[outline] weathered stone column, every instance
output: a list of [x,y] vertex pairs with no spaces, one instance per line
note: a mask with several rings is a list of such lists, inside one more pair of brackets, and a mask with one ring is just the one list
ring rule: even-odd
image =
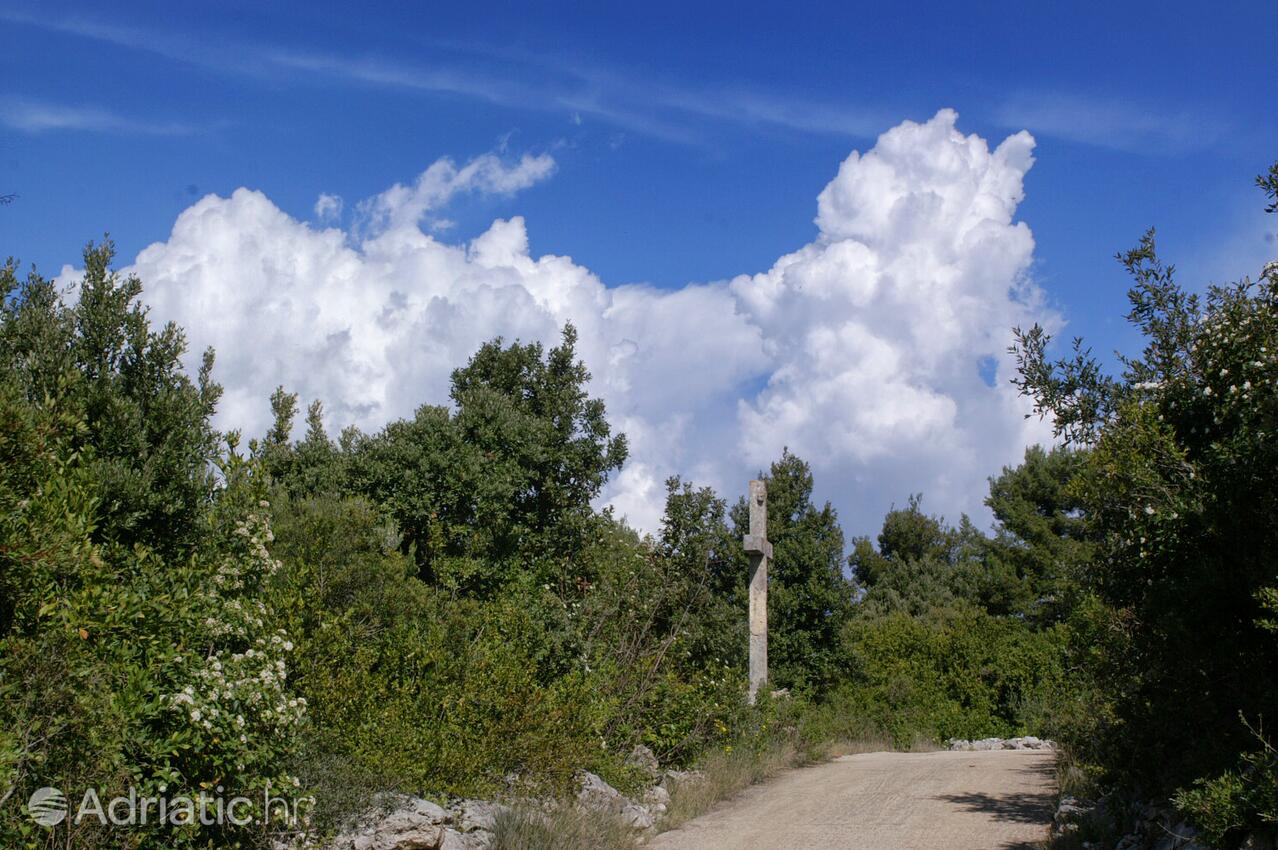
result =
[[750,634],[749,657],[749,702],[753,704],[759,689],[767,686],[768,672],[767,650],[768,646],[767,613],[768,564],[772,554],[772,545],[767,539],[767,507],[766,484],[760,480],[752,480],[749,485],[749,532],[744,538],[744,548],[750,560],[749,603],[749,626]]

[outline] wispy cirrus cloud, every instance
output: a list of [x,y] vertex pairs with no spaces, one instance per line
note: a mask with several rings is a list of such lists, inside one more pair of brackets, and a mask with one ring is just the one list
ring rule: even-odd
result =
[[531,111],[561,113],[575,122],[585,117],[622,129],[681,144],[700,144],[714,124],[870,138],[889,120],[887,111],[806,98],[795,93],[751,88],[693,87],[624,70],[574,62],[563,56],[449,43],[434,44],[435,60],[426,62],[352,50],[339,52],[302,46],[193,39],[176,32],[107,23],[83,16],[51,17],[0,9],[0,19],[147,53],[226,74],[264,79],[320,77],[355,85],[391,88],[475,99],[500,106]]
[[1060,93],[1021,93],[1010,98],[997,110],[996,119],[1006,127],[1028,129],[1036,134],[1126,152],[1177,155],[1198,151],[1215,145],[1230,132],[1228,121],[1207,111],[1180,107],[1176,108],[1109,97],[1097,97]]
[[100,107],[58,104],[17,97],[0,97],[0,124],[16,130],[31,133],[65,130],[165,136],[187,135],[196,132],[197,128],[183,123],[127,117]]

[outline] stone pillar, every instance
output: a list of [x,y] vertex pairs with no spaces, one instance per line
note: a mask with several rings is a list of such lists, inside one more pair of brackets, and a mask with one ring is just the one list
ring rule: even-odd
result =
[[749,603],[749,626],[750,634],[749,657],[749,700],[752,705],[760,688],[766,687],[768,676],[767,645],[767,602],[768,564],[772,554],[772,545],[767,539],[767,507],[766,482],[759,480],[752,480],[749,485],[749,532],[744,538],[744,548],[750,560]]

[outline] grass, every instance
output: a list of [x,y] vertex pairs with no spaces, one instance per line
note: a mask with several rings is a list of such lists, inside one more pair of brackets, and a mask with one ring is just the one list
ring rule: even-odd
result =
[[632,850],[638,846],[637,836],[627,823],[615,815],[577,808],[569,804],[558,804],[542,809],[529,806],[506,809],[497,814],[491,850]]

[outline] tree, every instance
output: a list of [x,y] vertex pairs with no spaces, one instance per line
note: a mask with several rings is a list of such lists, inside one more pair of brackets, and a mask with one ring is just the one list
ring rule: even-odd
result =
[[564,327],[561,344],[545,353],[539,343],[503,347],[500,338],[484,345],[464,367],[453,372],[451,396],[457,407],[456,421],[464,440],[494,462],[511,480],[511,523],[551,557],[564,559],[580,547],[592,514],[591,501],[599,494],[610,472],[621,468],[628,453],[624,435],[612,436],[602,400],[590,398],[585,389],[591,375],[575,355],[577,332],[570,323]]
[[990,481],[990,494],[986,500],[996,519],[995,536],[984,545],[983,566],[975,592],[986,609],[999,614],[1016,614],[1044,624],[1066,620],[1078,601],[1078,574],[1093,557],[1096,540],[1082,500],[1072,485],[1086,464],[1086,453],[1062,445],[1049,450],[1035,446],[1027,448],[1021,466],[1004,468],[1001,474]]
[[212,465],[219,437],[209,422],[222,389],[210,379],[214,355],[208,350],[195,380],[187,376],[180,361],[186,349],[184,333],[173,323],[153,331],[145,308],[138,300],[143,286],[136,277],[123,277],[109,268],[115,251],[109,240],[84,250],[85,273],[73,304],[64,303],[52,282],[32,272],[19,283],[14,260],[0,267],[0,367],[7,371],[24,399],[56,409],[83,422],[74,439],[77,449],[92,450],[93,477],[101,505],[95,539],[148,544],[167,556],[190,551],[199,539],[200,519],[209,506],[213,489]]
[[[627,455],[625,437],[611,433],[602,401],[590,398],[585,388],[591,376],[575,354],[576,331],[568,325],[560,345],[546,352],[539,343],[503,345],[500,338],[484,345],[465,366],[453,372],[451,397],[456,409],[423,405],[412,419],[393,422],[375,436],[346,435],[336,448],[323,433],[316,408],[307,437],[280,466],[293,465],[293,479],[305,474],[322,481],[348,480],[347,488],[380,504],[400,526],[405,551],[413,551],[425,579],[466,593],[488,595],[515,576],[528,575],[553,582],[563,597],[579,594],[590,577],[587,564],[577,558],[598,526],[592,502]],[[281,400],[281,411],[292,410]]]
[[[1045,354],[1049,339],[1038,327],[1017,334],[1016,352],[1021,364],[1020,387],[1070,442],[1090,448],[1075,490],[1098,539],[1096,553],[1081,575],[1085,591],[1095,597],[1090,634],[1103,636],[1103,651],[1093,651],[1089,671],[1107,702],[1092,711],[1093,727],[1078,731],[1076,743],[1115,779],[1147,793],[1165,793],[1194,779],[1227,770],[1253,741],[1239,714],[1253,722],[1278,705],[1278,647],[1264,629],[1264,588],[1274,585],[1273,553],[1278,545],[1278,442],[1273,439],[1278,416],[1278,263],[1268,263],[1259,280],[1209,288],[1204,297],[1185,291],[1158,256],[1152,230],[1119,258],[1133,278],[1128,318],[1147,340],[1141,356],[1124,358],[1122,378],[1109,377],[1079,343],[1073,356],[1053,362]],[[1259,181],[1272,201],[1278,193],[1278,171]]]

